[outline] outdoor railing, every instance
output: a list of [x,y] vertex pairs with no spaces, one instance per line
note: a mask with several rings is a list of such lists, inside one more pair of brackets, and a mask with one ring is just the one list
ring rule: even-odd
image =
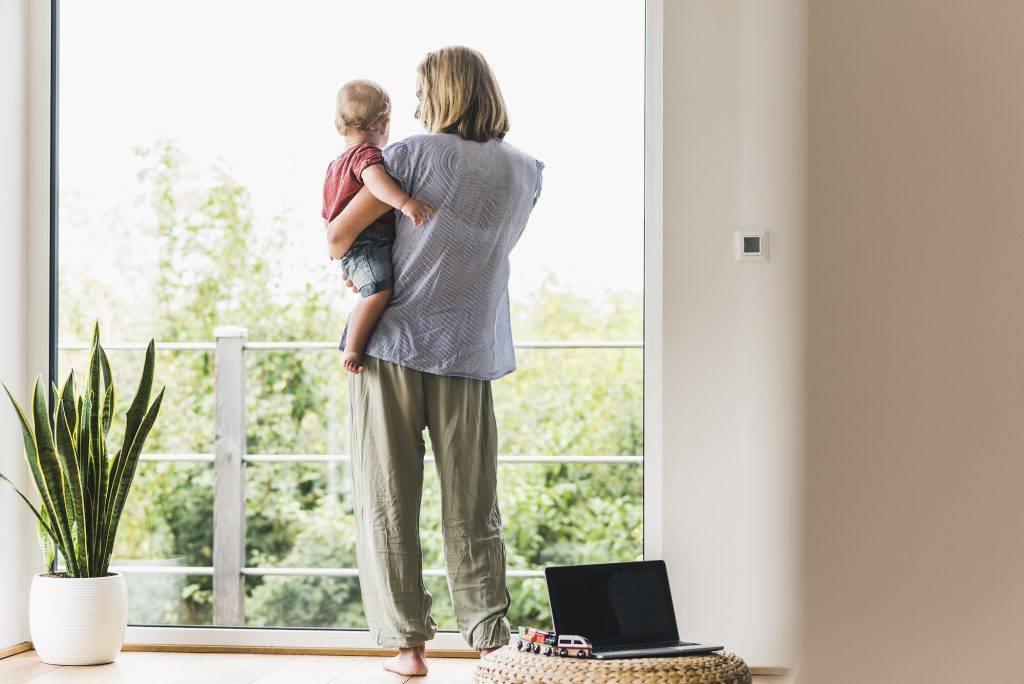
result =
[[[218,626],[244,626],[244,576],[296,576],[359,577],[357,568],[245,567],[245,494],[243,465],[249,463],[349,462],[351,457],[345,454],[246,454],[246,379],[244,350],[337,350],[337,342],[252,342],[247,340],[247,329],[236,326],[225,326],[214,330],[215,342],[157,342],[157,350],[215,352],[215,437],[213,453],[145,453],[141,459],[147,461],[213,462],[214,469],[213,515],[214,519],[213,566],[112,565],[111,570],[127,573],[213,576],[213,625]],[[548,464],[642,464],[644,457],[631,455],[590,456],[538,455],[498,455],[499,464],[539,463]],[[534,341],[515,343],[518,349],[643,349],[643,343],[631,341]],[[102,345],[108,350],[144,350],[146,343],[125,342]],[[543,570],[509,569],[507,575],[514,578],[543,577]],[[59,343],[58,350],[89,350],[87,343]],[[425,577],[445,577],[445,569],[430,568],[422,570]],[[433,456],[427,454],[426,461],[433,462]]]

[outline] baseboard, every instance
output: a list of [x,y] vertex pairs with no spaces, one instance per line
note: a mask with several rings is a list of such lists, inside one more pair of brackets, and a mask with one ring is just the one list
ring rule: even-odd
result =
[[31,642],[24,642],[14,646],[2,649],[0,649],[0,659],[15,655],[32,649],[32,645]]
[[[125,644],[121,651],[144,651],[196,653],[268,654],[283,655],[324,655],[347,656],[368,656],[383,657],[397,654],[397,649],[373,648],[335,648],[313,647],[270,647],[246,646],[151,644]],[[436,649],[427,649],[427,657],[479,659],[478,651],[473,650]]]

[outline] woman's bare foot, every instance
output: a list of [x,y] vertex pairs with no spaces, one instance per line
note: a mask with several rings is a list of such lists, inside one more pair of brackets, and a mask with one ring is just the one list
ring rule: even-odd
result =
[[406,648],[399,648],[399,654],[384,662],[383,667],[388,670],[402,675],[411,676],[426,675],[428,670],[424,655],[426,647],[422,644],[416,647]]
[[481,658],[485,657],[491,653],[495,651],[501,647],[491,647],[489,648],[485,648],[479,649],[480,655]]
[[344,350],[342,359],[344,368],[351,373],[358,374],[364,372],[363,359],[363,353],[352,350]]

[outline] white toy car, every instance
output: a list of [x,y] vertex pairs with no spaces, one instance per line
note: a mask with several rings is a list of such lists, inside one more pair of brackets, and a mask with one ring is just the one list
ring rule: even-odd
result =
[[577,635],[558,635],[556,650],[559,656],[564,657],[571,656],[581,658],[586,658],[590,657],[592,649],[592,644],[584,637]]

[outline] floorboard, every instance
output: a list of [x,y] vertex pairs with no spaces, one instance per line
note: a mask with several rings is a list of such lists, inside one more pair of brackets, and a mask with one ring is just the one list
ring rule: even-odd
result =
[[303,655],[270,673],[253,681],[258,684],[293,684],[297,682],[324,683],[335,681],[367,659],[367,656],[333,656]]
[[149,679],[145,673],[148,666],[156,659],[160,657],[161,653],[149,652],[124,652],[119,655],[114,663],[102,665],[84,666],[54,666],[53,670],[31,679],[30,684],[59,684],[74,683],[93,684],[101,682],[122,681],[132,681],[131,673],[137,674],[136,681],[142,678]]
[[260,654],[202,654],[213,656],[208,666],[175,681],[191,684],[249,684],[260,678],[270,674],[301,656]]
[[44,674],[54,669],[58,666],[46,664],[39,660],[34,651],[27,651],[0,660],[0,684],[19,684]]

